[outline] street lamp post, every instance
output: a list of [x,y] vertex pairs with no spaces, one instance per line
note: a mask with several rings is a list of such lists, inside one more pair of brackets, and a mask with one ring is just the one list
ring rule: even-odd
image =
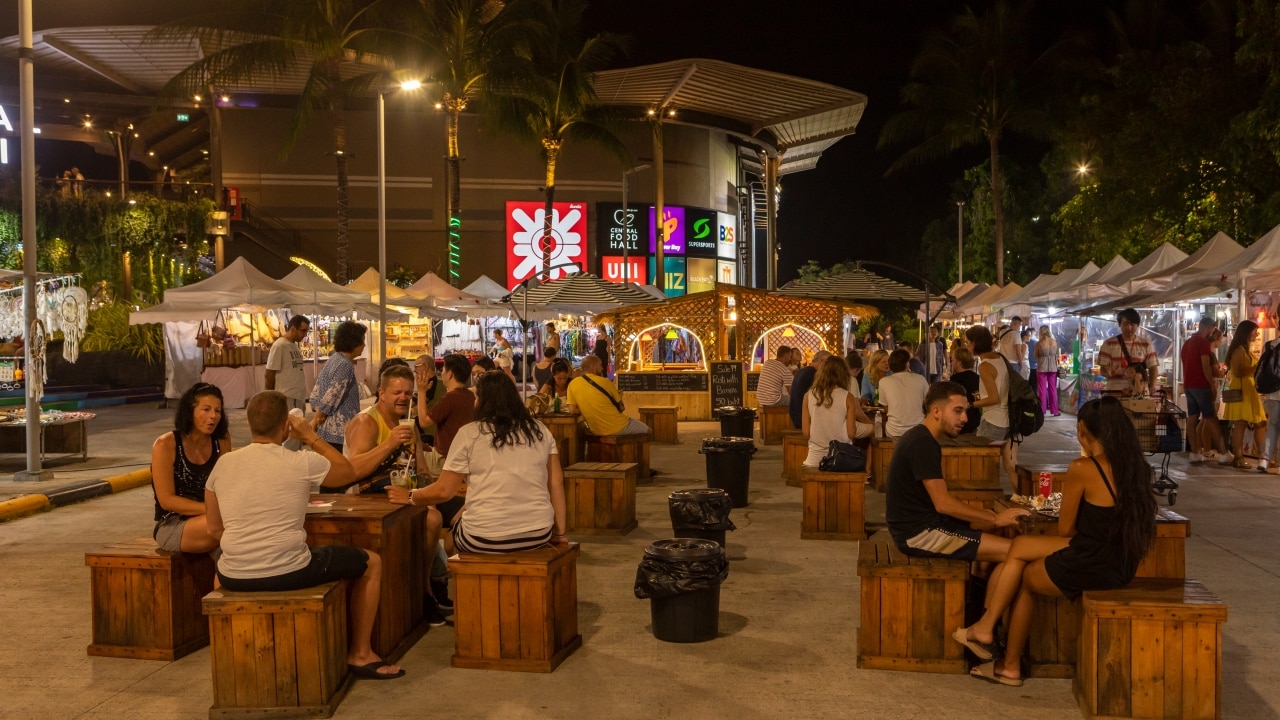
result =
[[963,283],[963,209],[966,201],[957,201],[958,217],[958,283]]
[[[386,249],[386,204],[385,127],[385,97],[388,90],[384,89],[378,92],[377,99],[377,222],[379,265],[379,363],[386,361],[386,306],[387,284]],[[413,90],[421,88],[421,81],[411,80],[400,83],[396,89]]]
[[628,215],[628,202],[629,176],[634,173],[651,168],[651,164],[641,164],[622,172],[622,212],[623,258],[624,262],[623,273],[624,284],[630,281],[631,275],[629,268],[629,253],[630,231],[632,224]]

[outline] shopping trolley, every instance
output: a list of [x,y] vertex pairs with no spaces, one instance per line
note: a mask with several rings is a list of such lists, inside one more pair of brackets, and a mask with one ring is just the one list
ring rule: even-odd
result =
[[1164,454],[1157,473],[1157,467],[1152,465],[1153,487],[1156,494],[1167,498],[1167,504],[1171,506],[1176,503],[1178,483],[1169,476],[1168,470],[1172,454],[1183,450],[1186,413],[1176,405],[1160,397],[1157,401],[1157,409],[1153,411],[1126,410],[1136,429],[1141,449],[1149,455]]

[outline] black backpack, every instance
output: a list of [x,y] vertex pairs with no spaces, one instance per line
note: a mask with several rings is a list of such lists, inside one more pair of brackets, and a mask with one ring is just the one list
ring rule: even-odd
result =
[[1276,347],[1280,344],[1273,340],[1266,344],[1255,370],[1255,382],[1258,392],[1265,395],[1273,392],[1280,391],[1280,351]]
[[1007,399],[1010,437],[1014,442],[1020,442],[1027,436],[1034,434],[1044,425],[1044,415],[1041,401],[1027,379],[1023,378],[1008,361],[1004,359],[1008,375],[1008,395]]

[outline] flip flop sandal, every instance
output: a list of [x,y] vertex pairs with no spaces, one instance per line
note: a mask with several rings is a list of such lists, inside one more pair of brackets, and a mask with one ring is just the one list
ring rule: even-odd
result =
[[1022,678],[1012,678],[997,674],[995,671],[995,663],[992,661],[976,666],[970,670],[970,675],[972,676],[994,684],[999,684],[1011,687],[1020,687],[1024,684]]
[[379,673],[380,669],[390,664],[380,660],[362,666],[352,665],[348,665],[350,671],[355,677],[364,679],[385,680],[398,678],[406,675],[403,667],[396,673]]
[[956,630],[952,636],[954,640],[967,648],[980,659],[984,661],[989,661],[993,659],[993,655],[989,647],[980,641],[968,639],[966,633],[966,628],[963,627]]

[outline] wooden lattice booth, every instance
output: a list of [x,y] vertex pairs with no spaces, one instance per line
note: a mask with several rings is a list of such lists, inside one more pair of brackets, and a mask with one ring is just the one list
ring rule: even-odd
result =
[[741,384],[738,403],[753,408],[758,369],[765,359],[772,358],[781,344],[802,349],[806,363],[818,349],[843,354],[846,325],[879,312],[872,307],[841,302],[771,294],[766,290],[718,283],[715,290],[671,299],[660,305],[629,306],[602,314],[595,320],[612,325],[617,385],[625,397],[628,415],[637,416],[639,406],[675,406],[680,420],[713,420],[713,407],[731,404],[732,393],[725,393],[725,378],[735,373]]

